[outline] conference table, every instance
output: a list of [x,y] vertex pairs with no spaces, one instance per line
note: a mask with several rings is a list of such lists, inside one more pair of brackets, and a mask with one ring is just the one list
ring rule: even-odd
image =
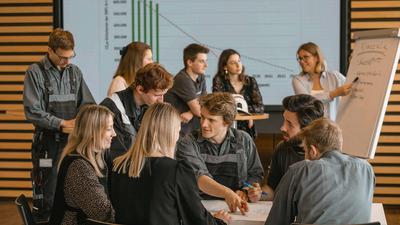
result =
[[248,115],[249,114],[239,113],[238,113],[235,118],[236,121],[249,120],[260,120],[267,119],[269,118],[269,114],[265,113],[261,113],[257,114],[256,113]]
[[[264,225],[267,217],[271,209],[272,205],[272,201],[260,201],[256,203],[249,203],[249,212],[245,215],[242,216],[240,212],[231,213],[232,221],[231,225]],[[373,203],[372,206],[370,223],[371,222],[379,221],[382,225],[387,225],[387,223],[382,203]],[[211,212],[215,212],[219,210],[223,209],[228,211],[228,208],[224,200],[203,200],[202,202],[206,209]]]
[[233,128],[236,128],[237,126],[237,121],[252,120],[262,120],[267,119],[269,118],[269,114],[265,113],[257,113],[251,114],[237,113],[235,120],[233,124]]

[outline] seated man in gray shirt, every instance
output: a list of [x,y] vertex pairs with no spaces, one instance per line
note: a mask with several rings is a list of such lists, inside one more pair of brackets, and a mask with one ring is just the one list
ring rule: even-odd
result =
[[[231,127],[236,115],[236,104],[231,94],[219,92],[200,97],[201,113],[201,127],[200,131],[194,131],[178,141],[176,155],[177,159],[186,160],[190,162],[195,172],[199,188],[203,193],[208,195],[202,197],[216,197],[225,199],[231,211],[235,211],[238,207],[243,214],[247,209],[247,200],[256,201],[260,199],[261,191],[259,184],[263,177],[263,170],[254,141],[246,132]],[[245,186],[249,183],[253,186],[250,188]]]
[[321,118],[314,121],[302,130],[299,136],[304,146],[306,160],[301,161],[292,165],[280,181],[275,194],[274,203],[265,224],[268,225],[289,225],[293,222],[304,224],[357,224],[369,222],[370,218],[375,179],[371,165],[365,160],[343,154],[340,150],[342,146],[342,134],[340,128],[333,122],[326,118]]

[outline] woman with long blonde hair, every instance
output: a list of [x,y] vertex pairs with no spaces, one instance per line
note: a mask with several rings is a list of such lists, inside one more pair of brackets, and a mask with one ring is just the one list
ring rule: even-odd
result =
[[146,224],[150,225],[161,224],[224,224],[231,220],[227,212],[221,211],[212,216],[203,206],[200,200],[199,191],[193,170],[187,162],[174,160],[175,146],[179,137],[180,125],[180,116],[174,107],[167,103],[154,103],[146,112],[143,118],[141,126],[137,134],[134,145],[123,155],[115,159],[112,173],[110,179],[111,186],[110,197],[116,212],[116,222],[126,224]]
[[105,150],[110,147],[112,138],[116,135],[113,128],[113,114],[110,110],[103,106],[91,105],[85,105],[80,111],[76,119],[75,126],[64,149],[60,159],[57,184],[54,204],[50,220],[50,224],[54,225],[63,224],[83,224],[86,218],[90,218],[102,221],[114,221],[114,212],[111,203],[107,197],[105,179],[107,172],[103,157]]

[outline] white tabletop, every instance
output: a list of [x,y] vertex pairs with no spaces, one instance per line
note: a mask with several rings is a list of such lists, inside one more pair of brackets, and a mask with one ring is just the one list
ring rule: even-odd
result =
[[[267,217],[272,206],[272,201],[260,201],[256,203],[249,203],[249,212],[245,215],[241,215],[240,212],[231,213],[232,221],[231,225],[264,225]],[[372,208],[371,218],[371,222],[379,221],[383,225],[387,225],[387,224],[382,203],[373,203]],[[225,202],[226,201],[218,200],[203,200],[202,202],[206,209],[211,212],[215,212],[222,209],[229,210]]]

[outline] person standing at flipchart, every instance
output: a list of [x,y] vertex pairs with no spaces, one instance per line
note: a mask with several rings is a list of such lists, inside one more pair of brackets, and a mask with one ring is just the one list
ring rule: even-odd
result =
[[295,94],[309,94],[320,100],[324,103],[324,115],[332,120],[335,120],[339,104],[340,96],[345,96],[349,94],[351,90],[352,84],[345,84],[345,77],[337,71],[331,71],[327,70],[324,58],[319,46],[312,42],[301,44],[297,51],[297,60],[302,70],[300,74],[293,77],[292,83]]
[[95,101],[83,78],[81,70],[75,65],[71,64],[71,59],[75,57],[74,44],[74,39],[71,32],[57,28],[49,35],[48,52],[41,61],[31,65],[26,72],[24,83],[23,102],[26,119],[33,124],[35,128],[34,136],[32,146],[32,155],[33,167],[32,171],[34,216],[40,219],[47,220],[52,206],[56,186],[57,174],[57,165],[61,155],[62,150],[66,145],[69,135],[63,132],[63,128],[73,128],[75,123],[75,118],[80,107],[86,104],[94,104]]

